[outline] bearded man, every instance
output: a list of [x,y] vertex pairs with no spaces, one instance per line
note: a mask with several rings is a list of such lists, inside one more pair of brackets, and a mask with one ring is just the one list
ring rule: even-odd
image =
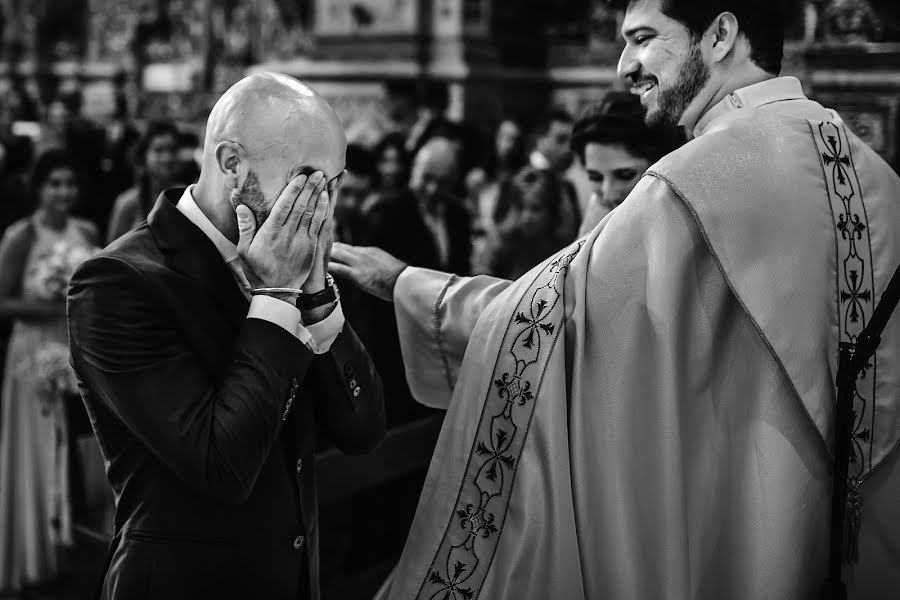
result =
[[[777,0],[631,0],[621,27],[626,43],[618,68],[640,94],[650,123],[680,123],[693,131],[695,139],[653,165],[627,199],[589,234],[514,282],[406,268],[388,256],[342,247],[334,252],[337,270],[395,303],[409,382],[418,400],[448,409],[416,516],[389,594],[391,599],[473,598],[816,599],[827,572],[836,372],[839,343],[856,341],[900,259],[900,177],[848,130],[837,114],[806,98],[797,79],[779,76],[784,44]],[[900,318],[893,318],[857,387],[851,477],[863,504],[857,530],[859,564],[845,571],[852,598],[889,598],[900,588],[900,452]]]

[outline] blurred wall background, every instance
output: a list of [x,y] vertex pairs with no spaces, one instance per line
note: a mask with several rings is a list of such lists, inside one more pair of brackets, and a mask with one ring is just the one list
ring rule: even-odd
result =
[[[274,69],[308,80],[334,103],[353,141],[368,144],[403,120],[415,119],[414,97],[428,79],[450,84],[450,118],[467,120],[486,136],[504,114],[528,120],[551,102],[575,112],[607,90],[621,86],[614,74],[621,43],[617,38],[620,18],[600,0],[3,0],[0,5],[0,91],[18,87],[43,101],[68,88],[84,89],[84,116],[106,122],[118,111],[132,118],[168,117],[199,128],[214,97],[250,70]],[[900,100],[900,4],[895,0],[784,0],[790,16],[785,73],[799,76],[812,96],[842,112],[853,129],[896,167],[898,159],[898,104]]]

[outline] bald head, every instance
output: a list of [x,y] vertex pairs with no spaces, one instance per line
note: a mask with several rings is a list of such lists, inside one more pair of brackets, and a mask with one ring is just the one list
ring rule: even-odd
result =
[[281,149],[301,141],[308,145],[332,143],[345,144],[345,139],[342,125],[330,105],[309,86],[291,77],[274,73],[260,73],[244,78],[225,92],[212,109],[208,121],[204,151],[214,152],[217,144],[224,141],[238,142],[252,155],[265,155],[272,152],[279,153]]
[[420,199],[432,202],[442,194],[452,194],[458,175],[458,156],[459,148],[458,144],[445,138],[433,138],[422,147],[415,157],[409,186],[419,195]]
[[216,103],[209,116],[204,144],[201,174],[196,193],[203,193],[207,198],[218,197],[232,205],[236,202],[247,204],[256,215],[258,223],[264,220],[281,191],[296,174],[321,170],[330,181],[343,173],[346,147],[346,140],[342,124],[330,105],[309,86],[291,77],[274,73],[260,73],[246,77],[227,90]]

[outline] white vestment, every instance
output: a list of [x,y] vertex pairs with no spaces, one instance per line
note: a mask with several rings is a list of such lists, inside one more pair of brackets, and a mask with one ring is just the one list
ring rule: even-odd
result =
[[[856,339],[900,260],[900,180],[880,158],[849,132],[836,114],[805,98],[796,78],[778,78],[734,92],[703,117],[694,140],[653,166],[627,200],[587,236],[513,282],[484,277],[466,278],[410,267],[398,279],[394,299],[409,384],[419,402],[448,409],[407,543],[387,595],[393,600],[426,599],[816,599],[826,572],[832,463],[833,413],[838,343]],[[900,316],[893,317],[868,373],[858,381],[852,474],[862,479],[863,510],[858,565],[845,570],[852,598],[897,598],[900,588],[900,461],[896,450],[900,418]]]

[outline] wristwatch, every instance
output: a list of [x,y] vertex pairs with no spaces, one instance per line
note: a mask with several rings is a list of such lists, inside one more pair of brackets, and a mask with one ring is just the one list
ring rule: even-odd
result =
[[306,311],[314,309],[331,304],[337,303],[340,299],[339,291],[331,275],[326,273],[326,287],[321,291],[310,294],[302,293],[297,296],[295,305],[298,309]]

